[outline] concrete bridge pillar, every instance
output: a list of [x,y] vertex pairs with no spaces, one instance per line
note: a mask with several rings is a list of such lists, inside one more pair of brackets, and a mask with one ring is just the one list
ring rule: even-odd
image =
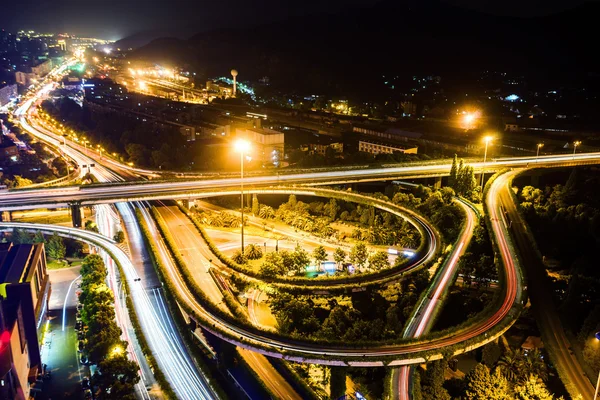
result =
[[71,214],[73,227],[77,228],[81,228],[82,226],[82,214],[81,205],[78,203],[70,203],[69,205]]
[[190,209],[190,208],[195,206],[195,203],[196,199],[184,199],[180,201],[182,201],[182,204],[185,208]]
[[12,218],[11,217],[11,212],[9,211],[4,211],[0,212],[0,222],[11,222]]
[[442,177],[436,177],[434,181],[434,189],[440,189],[442,186]]
[[540,169],[535,169],[528,171],[531,175],[531,186],[538,188],[540,184],[540,178],[542,174],[542,170]]

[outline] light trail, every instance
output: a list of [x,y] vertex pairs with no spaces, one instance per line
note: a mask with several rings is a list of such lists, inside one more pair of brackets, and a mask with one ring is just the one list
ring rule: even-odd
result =
[[[432,285],[428,291],[434,293],[426,295],[418,306],[415,313],[412,318],[408,323],[404,333],[405,338],[417,338],[430,331],[433,322],[433,318],[434,312],[440,309],[442,305],[442,297],[448,288],[452,278],[456,275],[458,267],[458,262],[460,258],[466,250],[472,238],[475,225],[477,218],[473,209],[463,201],[457,200],[456,203],[462,208],[465,213],[466,218],[465,225],[449,258],[441,267],[441,271],[433,280]],[[392,392],[393,397],[403,400],[410,400],[410,382],[413,371],[411,367],[404,366],[392,371],[392,378],[393,382],[397,382],[397,389]],[[393,391],[394,385],[391,386]]]

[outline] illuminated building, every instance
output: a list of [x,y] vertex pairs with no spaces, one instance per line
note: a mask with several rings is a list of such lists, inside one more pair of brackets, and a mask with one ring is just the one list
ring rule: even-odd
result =
[[4,384],[0,386],[0,398],[28,399],[31,388],[31,383],[35,382],[41,370],[41,362],[38,331],[46,315],[50,290],[50,285],[46,267],[46,261],[43,243],[16,245],[12,243],[0,243],[0,378]]

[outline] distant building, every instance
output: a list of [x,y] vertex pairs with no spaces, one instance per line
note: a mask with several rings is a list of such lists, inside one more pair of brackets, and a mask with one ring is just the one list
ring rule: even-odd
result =
[[417,111],[417,107],[416,104],[409,101],[406,101],[401,103],[401,104],[403,111],[403,115],[406,116],[411,116],[416,115]]
[[284,156],[284,133],[274,130],[263,128],[236,128],[236,136],[243,138],[253,143],[252,156],[264,165],[271,164],[277,166],[279,166]]
[[233,90],[232,86],[218,82],[211,81],[209,80],[206,84],[206,89],[208,92],[212,92],[217,93],[221,96],[228,97],[232,96],[233,92]]
[[6,84],[8,85],[1,86],[0,89],[0,108],[5,106],[11,102],[12,100],[17,98],[18,94],[17,89],[17,85],[15,84]]
[[29,86],[32,80],[35,79],[35,75],[30,72],[21,71],[17,71],[15,74],[15,79],[18,85]]
[[39,78],[41,78],[47,75],[52,69],[52,62],[51,60],[47,60],[37,65],[31,67],[31,72]]
[[14,162],[18,161],[19,153],[17,145],[11,140],[7,138],[0,132],[0,161],[5,161],[9,160]]
[[519,127],[519,125],[515,123],[506,123],[505,126],[505,131],[511,132],[515,132],[520,130]]
[[343,143],[320,144],[310,144],[301,146],[301,150],[309,153],[310,154],[319,154],[325,156],[328,148],[331,148],[335,154],[342,154],[344,149]]
[[0,243],[0,378],[2,382],[0,386],[0,399],[29,399],[32,387],[41,371],[41,363],[38,330],[46,317],[46,313],[50,291],[50,286],[43,243],[37,244],[26,244],[16,245],[12,243]]
[[358,149],[360,152],[364,152],[376,155],[379,154],[392,154],[396,152],[400,152],[406,154],[417,154],[418,150],[418,146],[406,146],[406,147],[393,144],[388,144],[359,140],[358,145]]

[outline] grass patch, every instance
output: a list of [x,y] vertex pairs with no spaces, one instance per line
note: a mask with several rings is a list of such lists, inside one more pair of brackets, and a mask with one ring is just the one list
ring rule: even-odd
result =
[[55,270],[73,267],[80,266],[82,265],[83,260],[81,259],[58,260],[52,259],[48,259],[47,265],[47,269],[51,270]]

